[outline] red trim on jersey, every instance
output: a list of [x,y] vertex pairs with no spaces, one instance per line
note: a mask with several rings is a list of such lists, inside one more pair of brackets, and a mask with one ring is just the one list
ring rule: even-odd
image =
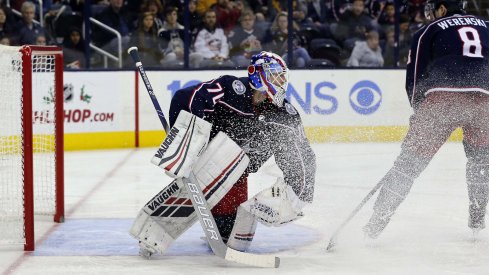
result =
[[[191,110],[191,106],[193,102],[194,97],[196,93],[197,92],[201,89],[203,85],[212,83],[217,79],[213,79],[207,82],[203,82],[195,89],[194,89],[190,98],[188,106],[190,113],[192,113]],[[220,84],[218,82],[218,84],[220,88]]]

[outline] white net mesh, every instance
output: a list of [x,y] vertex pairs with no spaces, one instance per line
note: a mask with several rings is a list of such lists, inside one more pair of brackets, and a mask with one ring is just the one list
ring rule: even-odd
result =
[[2,82],[0,86],[0,185],[0,240],[3,242],[19,243],[24,241],[23,218],[23,191],[22,132],[22,92],[21,55],[18,48],[6,48],[2,47],[0,57],[0,78]]
[[[19,244],[25,243],[24,222],[24,182],[22,114],[23,110],[22,93],[22,55],[17,47],[2,47],[0,49],[0,103],[0,243]],[[40,55],[32,54],[32,61],[33,132],[34,170],[34,204],[35,214],[46,214],[53,215],[55,211],[56,200],[55,159],[55,130],[54,55]],[[45,100],[38,100],[44,96]]]
[[[33,63],[33,72],[32,77],[34,102],[33,103],[33,124],[34,172],[34,202],[36,214],[50,215],[54,215],[55,207],[55,135],[55,106],[54,102],[55,98],[54,87],[55,81],[54,76],[55,64],[54,55],[40,56],[34,55],[32,59]],[[38,94],[44,95],[45,100],[40,102],[34,99],[43,97]]]

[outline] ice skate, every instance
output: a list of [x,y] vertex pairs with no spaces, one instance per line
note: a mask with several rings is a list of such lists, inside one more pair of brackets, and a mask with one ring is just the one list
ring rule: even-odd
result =
[[468,227],[472,229],[475,236],[480,230],[481,230],[485,228],[485,209],[481,209],[471,205],[469,210],[469,214]]
[[367,224],[363,227],[363,230],[366,236],[372,239],[376,239],[382,232],[389,222],[392,215],[382,215],[375,213],[374,213]]

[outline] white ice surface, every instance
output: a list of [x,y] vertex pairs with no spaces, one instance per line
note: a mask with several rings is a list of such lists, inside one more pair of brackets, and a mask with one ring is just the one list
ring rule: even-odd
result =
[[[67,152],[65,156],[66,190],[66,224],[55,225],[45,218],[36,223],[37,252],[25,254],[20,247],[0,247],[0,271],[5,274],[252,274],[489,274],[489,228],[474,236],[467,226],[468,201],[465,180],[465,157],[461,143],[446,143],[416,183],[411,192],[379,239],[372,241],[364,238],[361,228],[369,218],[375,197],[367,203],[341,234],[335,252],[326,253],[325,248],[332,233],[387,171],[399,152],[400,143],[322,144],[313,146],[318,159],[318,170],[314,203],[306,211],[306,216],[289,227],[272,230],[259,226],[254,249],[259,253],[271,252],[281,257],[281,266],[277,269],[261,269],[229,263],[212,255],[200,238],[199,227],[193,227],[175,246],[171,255],[157,257],[148,261],[137,256],[137,244],[125,235],[125,229],[142,206],[170,180],[149,162],[153,149]],[[254,193],[270,184],[276,171],[269,165],[258,175],[254,175],[250,181],[250,193]]]

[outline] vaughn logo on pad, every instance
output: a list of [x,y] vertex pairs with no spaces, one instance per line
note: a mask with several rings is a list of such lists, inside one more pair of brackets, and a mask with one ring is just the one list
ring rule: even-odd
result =
[[158,150],[155,155],[156,158],[158,158],[162,159],[164,155],[168,148],[175,138],[179,131],[177,128],[172,128],[162,144],[161,144],[159,149]]
[[188,176],[191,170],[192,165],[206,148],[209,138],[212,125],[204,120],[185,111],[181,111],[174,125],[169,132],[167,136],[158,149],[151,161],[155,165],[165,170],[166,174],[174,178]]

